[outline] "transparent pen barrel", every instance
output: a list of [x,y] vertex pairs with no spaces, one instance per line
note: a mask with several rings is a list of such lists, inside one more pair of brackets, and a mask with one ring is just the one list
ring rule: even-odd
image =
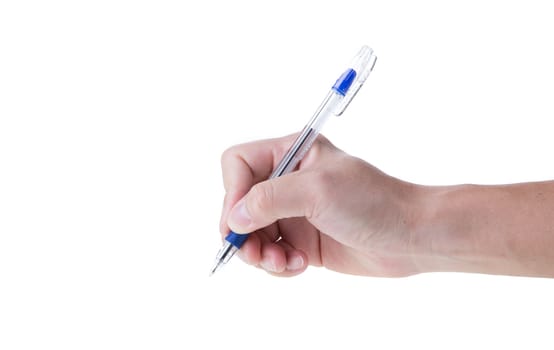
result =
[[314,115],[302,131],[286,154],[271,175],[270,178],[275,178],[290,172],[294,171],[301,159],[303,158],[314,142],[319,134],[323,126],[329,117],[336,115],[337,109],[344,96],[341,95],[332,90],[331,90],[316,111]]

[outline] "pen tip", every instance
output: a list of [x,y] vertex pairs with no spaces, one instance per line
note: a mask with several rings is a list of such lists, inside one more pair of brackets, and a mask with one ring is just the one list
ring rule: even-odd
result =
[[210,277],[214,275],[214,274],[218,269],[221,264],[221,262],[220,261],[216,262],[216,263],[211,270],[209,275]]

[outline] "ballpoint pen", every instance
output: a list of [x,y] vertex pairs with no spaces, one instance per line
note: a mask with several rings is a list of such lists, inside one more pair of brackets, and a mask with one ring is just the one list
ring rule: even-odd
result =
[[[376,57],[371,48],[367,46],[363,46],[359,52],[354,58],[348,68],[337,80],[312,117],[303,129],[283,158],[272,173],[269,179],[275,178],[288,173],[294,170],[299,162],[308,151],[318,135],[325,122],[331,115],[340,116],[360,89],[372,70],[376,61]],[[250,234],[238,234],[231,231],[225,239],[224,245],[219,251],[216,257],[216,261],[211,271],[210,275],[212,275],[222,266],[228,262],[231,258],[241,247]]]

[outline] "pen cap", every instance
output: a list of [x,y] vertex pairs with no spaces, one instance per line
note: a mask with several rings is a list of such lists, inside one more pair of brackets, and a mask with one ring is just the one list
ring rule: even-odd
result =
[[343,99],[339,105],[335,113],[338,117],[341,115],[357,93],[368,77],[374,66],[377,58],[372,49],[368,46],[363,46],[351,62],[349,68],[355,71],[355,77],[349,88],[344,95]]

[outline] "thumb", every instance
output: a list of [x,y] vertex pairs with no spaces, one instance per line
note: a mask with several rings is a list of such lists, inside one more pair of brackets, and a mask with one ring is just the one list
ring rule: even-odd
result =
[[228,220],[228,224],[233,232],[240,233],[250,233],[256,230],[267,226],[280,219],[292,217],[312,217],[315,206],[316,197],[313,195],[314,181],[307,180],[302,172],[294,172],[281,177],[264,181],[254,185],[246,195],[240,200],[235,205],[231,210]]

